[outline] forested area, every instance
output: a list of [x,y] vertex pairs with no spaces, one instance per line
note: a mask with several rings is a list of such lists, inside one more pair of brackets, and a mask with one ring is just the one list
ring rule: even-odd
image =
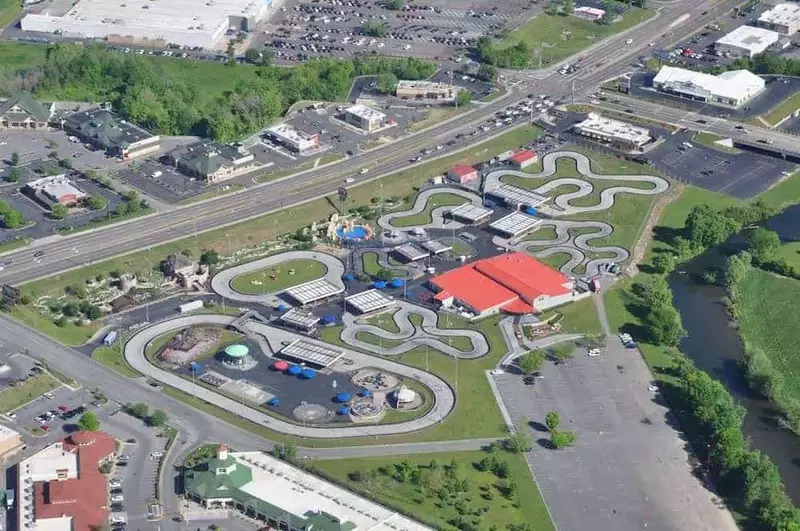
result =
[[716,66],[711,68],[712,73],[716,74],[728,70],[733,70],[746,69],[758,74],[769,74],[793,76],[800,76],[800,59],[770,54],[760,54],[752,58],[746,57],[737,59],[729,64]]
[[111,51],[102,46],[54,45],[48,49],[46,60],[37,77],[34,93],[43,98],[76,101],[111,102],[120,115],[159,134],[168,135],[193,134],[228,142],[255,132],[284,114],[293,103],[303,100],[341,101],[347,95],[354,77],[359,75],[391,73],[402,79],[425,79],[435,72],[435,64],[411,58],[405,59],[369,58],[350,61],[329,59],[311,61],[291,68],[271,66],[258,67],[195,62],[187,67],[186,61],[157,59]]

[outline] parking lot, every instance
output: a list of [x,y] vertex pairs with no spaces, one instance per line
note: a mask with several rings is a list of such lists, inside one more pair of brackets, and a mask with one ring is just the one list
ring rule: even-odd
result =
[[[711,494],[690,471],[682,435],[672,427],[668,408],[659,400],[658,391],[651,391],[650,373],[637,351],[624,348],[617,338],[610,338],[598,357],[589,357],[584,349],[576,350],[572,359],[558,365],[547,361],[532,385],[524,385],[522,375],[508,373],[493,377],[512,420],[529,426],[535,449],[526,455],[558,529],[613,529],[617,531],[708,529],[723,530],[735,529],[733,522],[714,502]],[[557,411],[561,420],[560,429],[574,431],[577,439],[574,447],[560,450],[551,449],[544,418],[550,411]]]
[[[784,172],[794,171],[794,165],[780,159],[748,151],[737,153],[727,153],[713,148],[700,145],[693,141],[690,132],[664,136],[664,143],[647,154],[646,158],[666,174],[683,182],[743,199],[750,198],[765,190],[784,176]],[[691,144],[691,148],[683,147],[684,142]]]

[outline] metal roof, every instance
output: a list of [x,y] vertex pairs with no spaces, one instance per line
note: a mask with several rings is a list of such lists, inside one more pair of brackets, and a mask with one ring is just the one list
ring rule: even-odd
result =
[[359,313],[366,313],[378,310],[387,307],[395,301],[386,296],[380,291],[376,289],[372,289],[345,298],[346,304],[351,306],[356,309]]
[[430,254],[427,251],[413,244],[405,244],[395,248],[394,251],[401,255],[405,258],[410,261],[416,261],[425,258]]
[[446,244],[439,240],[429,240],[421,244],[422,246],[435,255],[451,250],[452,250],[453,246],[449,244]]
[[488,217],[495,211],[491,209],[469,203],[467,203],[459,206],[450,211],[451,216],[475,223]]
[[501,184],[500,186],[488,192],[492,195],[502,199],[507,203],[535,207],[547,201],[549,197],[519,187],[507,184]]
[[307,329],[314,327],[321,320],[316,315],[309,311],[299,308],[295,308],[286,312],[280,316],[280,320],[288,324]]
[[539,218],[530,216],[521,212],[514,212],[490,224],[491,228],[509,235],[515,237],[528,231],[543,221]]
[[303,305],[308,304],[330,297],[337,295],[343,292],[344,288],[335,285],[322,278],[294,286],[285,290],[284,293]]
[[339,359],[344,354],[344,350],[338,350],[324,345],[324,344],[302,339],[297,339],[282,349],[279,353],[285,357],[306,362],[323,367],[327,367]]

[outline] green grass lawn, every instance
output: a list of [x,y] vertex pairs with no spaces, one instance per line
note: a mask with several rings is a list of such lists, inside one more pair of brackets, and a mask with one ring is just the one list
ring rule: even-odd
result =
[[800,171],[796,171],[791,175],[783,178],[773,186],[759,195],[758,199],[773,207],[782,208],[800,202]]
[[722,137],[711,133],[703,132],[697,132],[692,139],[695,143],[726,153],[737,154],[741,153],[741,150],[723,145],[717,143],[724,138]]
[[382,338],[375,334],[368,332],[360,332],[355,335],[356,339],[360,340],[373,345],[376,345],[384,349],[389,349],[401,346],[406,342],[406,340],[402,340]]
[[546,257],[536,259],[555,269],[558,269],[568,262],[571,257],[569,254],[559,252]]
[[0,253],[10,252],[10,251],[18,249],[27,245],[31,243],[32,239],[27,237],[16,237],[16,238],[0,243]]
[[44,373],[29,377],[25,381],[9,387],[0,392],[0,412],[6,413],[23,405],[39,397],[45,392],[53,390],[61,385],[55,378],[48,374]]
[[[490,471],[479,471],[475,465],[490,454],[481,451],[440,454],[417,454],[404,457],[388,457],[314,461],[313,468],[350,489],[438,529],[453,529],[452,523],[460,514],[468,517],[477,529],[507,529],[512,525],[529,524],[534,531],[550,531],[555,529],[547,511],[543,500],[523,456],[502,451],[492,455],[508,464],[509,480],[518,486],[518,494],[510,500],[505,498],[497,488],[501,480]],[[448,474],[444,466],[456,465],[449,473],[464,481],[469,490],[447,500],[437,487],[448,482]],[[428,489],[411,481],[402,481],[395,471],[402,461],[427,480]],[[480,512],[481,516],[469,517],[471,512]]]
[[400,330],[394,318],[395,312],[383,312],[365,319],[367,323],[392,333],[398,333]]
[[[364,273],[372,277],[376,277],[383,268],[379,265],[378,260],[378,254],[373,252],[367,252],[362,255],[362,261]],[[392,269],[391,271],[396,271],[399,276],[405,276],[403,272]]]
[[[11,316],[23,322],[27,325],[38,330],[65,345],[74,347],[79,346],[89,341],[100,326],[99,320],[94,321],[90,326],[79,326],[70,321],[62,327],[57,326],[52,319],[41,314],[33,306],[27,306],[17,305],[10,312]],[[63,285],[60,292],[63,294]]]
[[11,22],[22,13],[22,2],[15,0],[0,0],[0,28],[3,28]]
[[430,196],[423,211],[417,214],[395,217],[391,221],[392,226],[400,228],[426,224],[432,222],[431,211],[436,208],[447,206],[458,206],[469,201],[465,198],[456,194],[444,193],[439,193]]
[[532,233],[528,235],[522,239],[530,241],[545,240],[552,240],[557,238],[557,233],[554,227],[550,226],[546,226],[537,229]]
[[776,125],[800,108],[800,93],[795,93],[771,109],[768,114],[761,116],[765,121],[774,126]]
[[789,242],[784,244],[778,249],[776,258],[782,258],[786,260],[788,264],[792,266],[796,269],[800,270],[800,242]]
[[128,365],[119,346],[101,346],[94,349],[91,357],[100,363],[124,376],[131,378],[136,378],[142,375]]
[[[535,68],[539,67],[539,53],[541,57],[541,67],[547,67],[581,51],[605,38],[630,28],[650,18],[656,13],[652,10],[644,10],[634,7],[627,12],[620,20],[609,25],[605,25],[571,16],[552,15],[542,12],[513,32],[499,43],[500,48],[512,46],[521,40],[527,43],[533,51],[531,66]],[[620,41],[620,47],[625,45]]]
[[561,333],[601,334],[602,330],[596,308],[591,297],[571,303],[557,309],[557,311],[564,316],[561,322]]
[[434,107],[426,111],[423,118],[410,124],[409,129],[410,132],[416,132],[438,124],[448,119],[463,113],[469,110],[470,106],[456,108],[455,106],[442,106],[440,107]]
[[[44,64],[47,45],[11,43],[13,42],[0,42],[0,72],[7,73],[12,73],[19,70],[35,68]],[[14,0],[0,0],[0,18],[15,17],[21,11],[22,3]]]
[[281,291],[296,285],[323,277],[328,270],[323,263],[311,259],[287,260],[286,262],[234,277],[231,282],[231,287],[238,292],[246,294],[257,294]]
[[740,330],[750,349],[763,352],[769,359],[777,371],[783,374],[787,390],[795,399],[800,399],[800,353],[797,348],[800,343],[800,317],[796,310],[797,302],[800,295],[800,281],[775,275],[753,268],[747,275],[740,286]]

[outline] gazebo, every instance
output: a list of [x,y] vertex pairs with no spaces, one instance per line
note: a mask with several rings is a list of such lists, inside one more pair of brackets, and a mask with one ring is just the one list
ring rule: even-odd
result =
[[246,345],[240,344],[233,344],[228,346],[224,350],[224,356],[223,361],[225,364],[239,367],[244,366],[251,366],[254,360],[249,355],[249,349]]

